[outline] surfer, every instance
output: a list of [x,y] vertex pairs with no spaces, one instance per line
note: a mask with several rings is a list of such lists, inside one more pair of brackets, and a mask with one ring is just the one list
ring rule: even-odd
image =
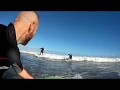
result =
[[43,46],[42,48],[39,49],[41,49],[40,54],[41,55],[42,54],[43,56],[44,48]]
[[68,59],[72,59],[72,54],[67,54],[69,55]]
[[4,79],[2,78],[5,71],[9,69],[10,65],[11,66],[14,68],[15,72],[17,72],[19,76],[20,76],[24,79],[34,79],[24,68],[20,59],[20,53],[19,49],[17,45],[20,44],[25,45],[23,46],[27,45],[27,44],[32,38],[35,35],[37,28],[38,30],[39,18],[38,14],[34,11],[21,11],[16,18],[12,24],[11,22],[8,26],[1,24],[0,25],[0,43],[1,41],[0,46],[0,79]]

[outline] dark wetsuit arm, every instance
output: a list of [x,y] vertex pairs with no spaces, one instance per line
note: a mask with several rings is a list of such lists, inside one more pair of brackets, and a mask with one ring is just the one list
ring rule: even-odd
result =
[[11,48],[9,49],[7,54],[8,56],[8,57],[13,64],[12,65],[12,66],[17,73],[20,73],[23,69],[23,68],[20,58],[20,53],[18,47],[14,47],[16,48]]
[[16,73],[19,73],[23,70],[15,63],[13,64],[12,65],[12,66]]

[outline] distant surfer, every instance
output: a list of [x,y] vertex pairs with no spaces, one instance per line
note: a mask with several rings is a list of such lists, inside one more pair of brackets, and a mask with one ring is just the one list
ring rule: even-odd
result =
[[41,55],[42,54],[43,56],[44,51],[44,47],[41,47],[43,48],[39,48],[41,49],[40,54]]
[[69,57],[68,59],[72,59],[72,54],[69,54],[68,53]]
[[71,60],[72,58],[72,54],[67,54],[70,56],[68,58],[64,58],[64,60]]

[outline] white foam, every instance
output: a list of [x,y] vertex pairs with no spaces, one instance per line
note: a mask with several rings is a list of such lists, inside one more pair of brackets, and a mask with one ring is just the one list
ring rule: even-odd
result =
[[75,76],[70,79],[83,79],[81,75],[79,74],[75,74]]
[[[120,62],[120,58],[108,58],[94,57],[89,57],[85,56],[87,57],[83,56],[85,57],[81,56],[73,56],[72,60],[70,61],[87,61],[100,62]],[[54,60],[52,59],[57,60],[55,59],[60,60],[67,58],[68,58],[67,54],[66,56],[54,54],[43,53],[45,54],[41,55],[37,54],[40,52],[35,52],[25,51],[21,51],[19,52],[25,53],[32,54],[38,57],[44,57],[50,59]],[[68,61],[69,61],[69,60],[68,59]]]
[[118,76],[120,76],[120,72],[119,71]]

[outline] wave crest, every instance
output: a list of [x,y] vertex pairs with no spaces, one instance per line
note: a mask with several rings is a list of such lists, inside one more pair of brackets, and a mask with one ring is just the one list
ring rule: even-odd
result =
[[[78,56],[73,56],[72,60],[67,60],[70,61],[87,61],[100,62],[120,62],[120,58],[106,58],[96,57],[92,57]],[[62,60],[68,58],[68,56],[59,55],[55,54],[51,54],[45,53],[43,55],[39,55],[39,52],[35,52],[25,51],[21,51],[19,52],[25,53],[32,54],[38,57],[44,57],[50,59],[58,60]]]

